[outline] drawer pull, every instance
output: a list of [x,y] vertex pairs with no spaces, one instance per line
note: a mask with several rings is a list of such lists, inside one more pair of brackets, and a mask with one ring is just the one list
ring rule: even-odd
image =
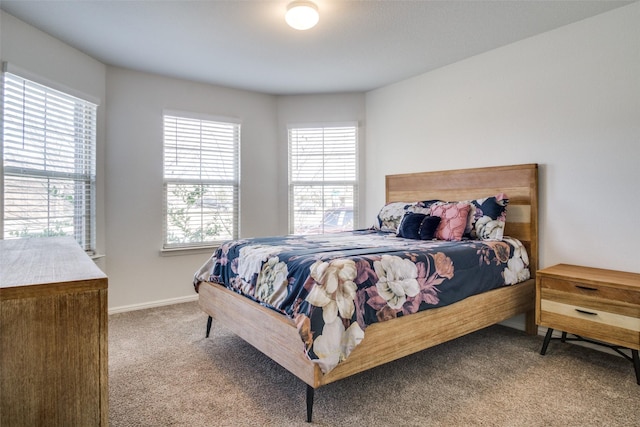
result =
[[578,288],[584,290],[592,291],[596,291],[599,289],[595,288],[589,287],[581,285],[574,285]]
[[578,312],[584,314],[596,316],[598,314],[596,313],[587,311],[579,309],[574,309]]

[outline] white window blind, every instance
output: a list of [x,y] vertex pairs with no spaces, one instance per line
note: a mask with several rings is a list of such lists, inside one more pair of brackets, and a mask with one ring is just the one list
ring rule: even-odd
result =
[[179,113],[164,113],[164,192],[165,200],[164,219],[164,249],[212,245],[224,240],[238,238],[240,124],[206,119]]
[[355,229],[356,224],[358,194],[357,125],[345,126],[290,127],[288,131],[289,149],[290,232],[296,234],[312,234]]
[[73,236],[86,251],[95,251],[95,187],[96,165],[96,117],[97,105],[5,71],[4,75],[3,110],[3,209],[2,226],[4,239],[28,237],[59,236]]

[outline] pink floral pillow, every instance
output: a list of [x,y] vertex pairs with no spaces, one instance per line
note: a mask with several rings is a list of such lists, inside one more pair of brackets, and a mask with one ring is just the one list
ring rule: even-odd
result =
[[437,239],[451,241],[461,241],[465,230],[470,209],[469,203],[455,202],[451,203],[444,203],[431,206],[431,215],[441,217],[441,221],[436,230],[435,236]]

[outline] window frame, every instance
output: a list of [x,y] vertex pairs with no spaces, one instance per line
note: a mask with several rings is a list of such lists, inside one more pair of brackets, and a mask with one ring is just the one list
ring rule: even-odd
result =
[[[235,118],[183,111],[165,109],[162,113],[162,146],[163,160],[162,164],[163,192],[163,205],[162,252],[169,252],[210,248],[215,247],[227,240],[237,239],[240,234],[240,157],[241,135],[241,121]],[[201,169],[198,178],[181,176],[167,177],[167,117],[181,120],[199,122],[233,127],[235,136],[232,149],[234,158],[232,179],[221,179],[203,178]],[[169,242],[169,234],[170,230],[169,221],[169,186],[179,184],[207,185],[228,186],[232,188],[232,203],[231,223],[232,231],[229,236],[210,240],[201,240],[193,242]],[[200,217],[204,215],[201,200]],[[202,155],[198,161],[203,162]],[[202,146],[202,139],[200,139],[199,145]]]
[[[96,253],[97,239],[96,201],[97,197],[97,155],[98,109],[100,100],[28,72],[5,62],[2,66],[2,77],[0,97],[0,131],[2,138],[0,145],[0,239],[30,237],[35,233],[39,236],[62,235],[51,231],[51,221],[55,219],[52,209],[52,203],[65,204],[71,196],[73,216],[65,214],[62,218],[70,219],[72,231],[68,235],[72,235],[81,247],[92,256]],[[14,181],[17,186],[21,182],[31,181],[36,187],[45,185],[47,189],[44,212],[47,225],[42,231],[25,228],[28,235],[4,236],[8,229],[6,222],[10,216],[7,211],[7,182]],[[21,153],[16,147],[21,142],[31,148],[43,148],[34,152],[42,157],[37,163],[26,153]],[[56,187],[49,187],[53,180],[72,189],[73,195],[56,196]],[[12,216],[11,221],[29,220],[28,216]],[[13,194],[20,195],[20,186],[12,188]],[[57,154],[47,158],[45,154],[57,149]],[[72,153],[64,153],[70,146],[74,147]],[[28,202],[28,197],[13,199]],[[55,107],[59,101],[64,107]],[[24,123],[30,123],[27,130]],[[42,123],[37,123],[35,119],[40,119]]]
[[[351,187],[352,195],[352,207],[353,229],[358,229],[359,225],[359,216],[360,186],[359,123],[356,121],[348,122],[295,123],[287,125],[288,187],[288,232],[291,234],[296,234],[295,213],[296,208],[295,203],[294,191],[296,186],[305,185],[328,187],[333,186],[344,186]],[[353,180],[303,180],[297,181],[292,178],[292,131],[296,131],[313,130],[317,131],[321,129],[323,132],[340,129],[341,128],[346,128],[353,132],[353,149],[354,163]],[[321,233],[325,231],[323,222],[325,215],[334,210],[339,208],[327,207],[325,204],[325,197],[323,193],[322,221]]]

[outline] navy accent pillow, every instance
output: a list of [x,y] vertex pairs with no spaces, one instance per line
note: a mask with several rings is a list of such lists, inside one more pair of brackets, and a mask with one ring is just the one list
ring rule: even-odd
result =
[[397,234],[400,222],[402,221],[405,212],[410,212],[428,214],[430,213],[430,206],[439,200],[426,200],[428,201],[408,202],[391,202],[382,207],[377,216],[373,228],[383,231],[390,231]]
[[424,219],[427,218],[427,215],[422,213],[415,213],[410,211],[405,213],[402,219],[398,228],[397,236],[400,237],[412,239],[420,239],[420,234],[419,230]]
[[441,221],[441,217],[437,216],[426,216],[421,223],[419,229],[419,238],[422,240],[433,240],[435,237],[435,233],[437,228]]

